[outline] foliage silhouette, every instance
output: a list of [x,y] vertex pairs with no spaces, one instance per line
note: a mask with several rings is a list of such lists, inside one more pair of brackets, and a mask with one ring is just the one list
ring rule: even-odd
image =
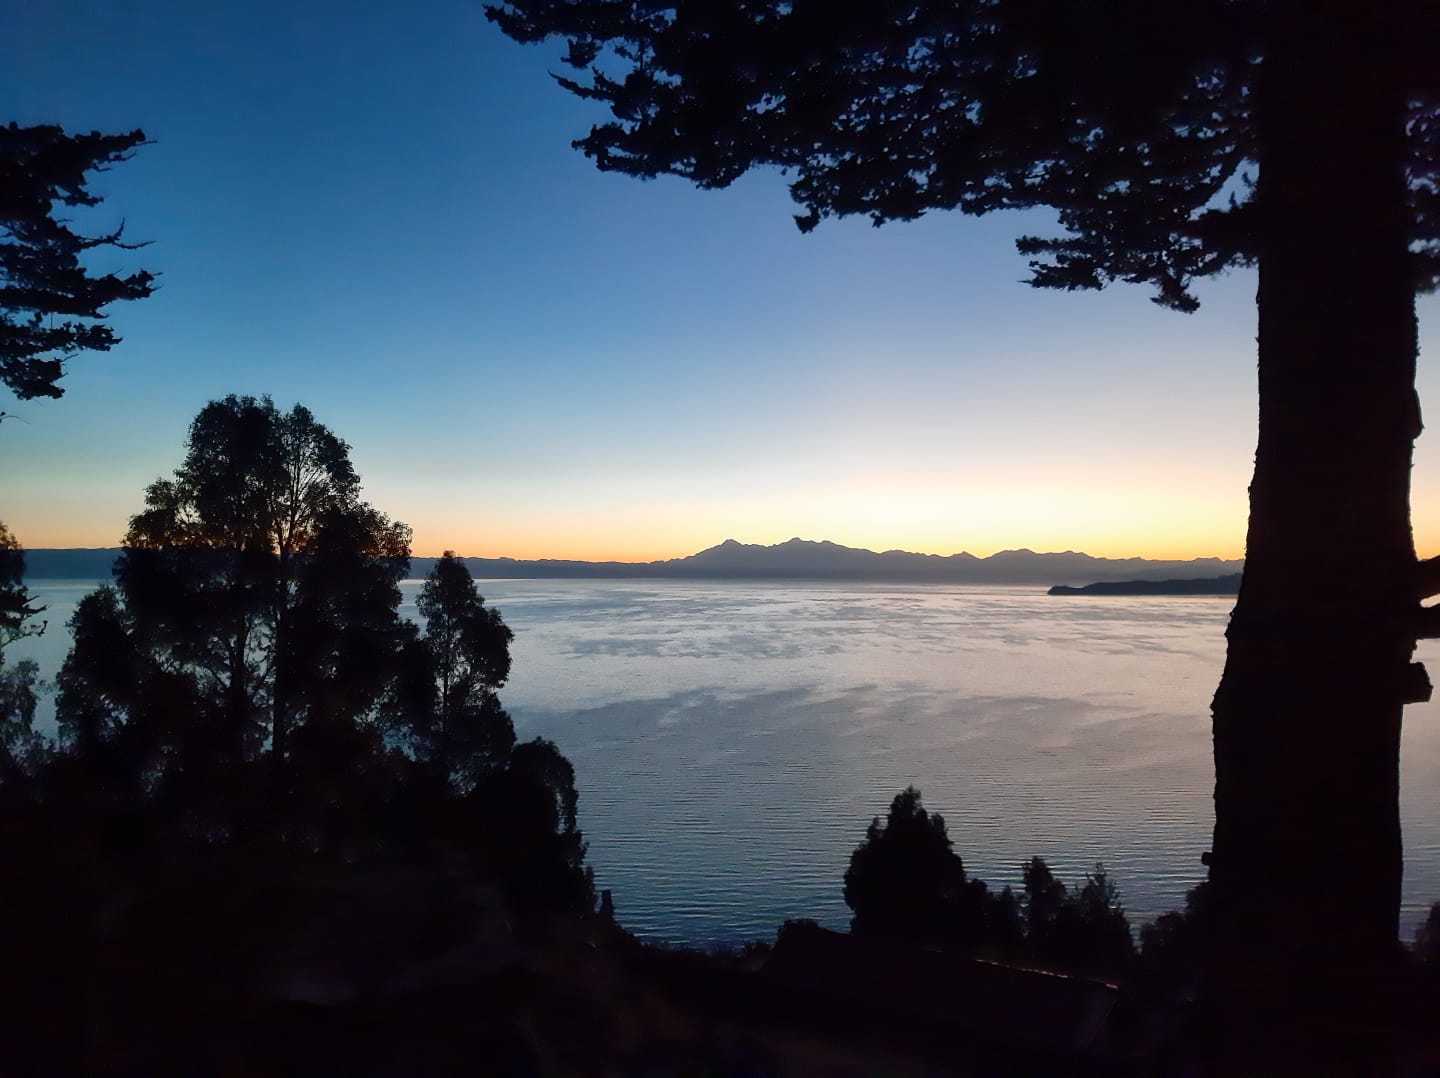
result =
[[1123,979],[1135,957],[1134,941],[1116,888],[1101,865],[1097,864],[1093,873],[1087,873],[1084,882],[1061,907],[1045,943],[1044,963],[1088,976],[1111,980]]
[[1202,882],[1187,892],[1184,909],[1163,914],[1153,922],[1142,927],[1140,933],[1141,973],[1149,983],[1171,989],[1196,983],[1201,975],[1214,928],[1210,884]]
[[39,668],[35,660],[27,659],[8,666],[0,659],[0,782],[12,781],[18,776],[32,774],[46,757],[46,744],[33,726],[38,700]]
[[33,620],[46,609],[36,604],[24,584],[25,562],[23,548],[0,521],[0,782],[35,769],[43,756],[43,743],[33,728],[39,681],[37,664],[31,659],[7,666],[4,651],[7,646],[24,637],[43,633],[47,624]]
[[921,803],[919,791],[912,786],[897,794],[883,823],[878,816],[872,820],[863,842],[853,852],[844,879],[844,899],[854,913],[850,927],[856,933],[922,940],[943,936],[950,915],[964,889],[966,878],[961,858],[953,852],[942,816],[927,813]]
[[[1390,1049],[1367,1013],[1386,1006],[1396,971],[1401,854],[1397,766],[1402,705],[1429,696],[1428,680],[1410,661],[1417,637],[1438,631],[1416,598],[1440,591],[1440,568],[1416,563],[1408,511],[1411,448],[1421,428],[1414,383],[1417,345],[1414,294],[1440,284],[1440,10],[1433,5],[1350,1],[1319,5],[1251,0],[1078,4],[1055,0],[938,0],[910,3],[613,4],[605,0],[510,0],[486,7],[488,16],[519,42],[563,38],[574,75],[557,80],[573,94],[608,105],[611,117],[575,143],[603,169],[643,177],[674,173],[705,187],[724,187],[753,167],[787,171],[805,230],[827,217],[866,213],[877,224],[947,208],[972,213],[1031,206],[1054,207],[1066,236],[1021,238],[1037,286],[1087,290],[1117,280],[1149,284],[1163,306],[1193,310],[1192,281],[1236,265],[1258,264],[1260,438],[1252,487],[1244,580],[1229,631],[1229,656],[1215,703],[1216,821],[1210,864],[1216,929],[1211,999],[1236,1068],[1383,1059]],[[1323,932],[1330,943],[1323,957],[1306,943]]]
[[1033,858],[1022,865],[1025,890],[1023,902],[1025,931],[1023,954],[1025,962],[1038,967],[1096,979],[1121,982],[1129,975],[1135,955],[1133,937],[1117,890],[1099,864],[1078,888],[1072,888],[1055,878],[1042,858]]
[[67,135],[60,127],[47,125],[22,127],[13,122],[0,128],[0,318],[0,380],[19,400],[63,395],[59,383],[66,361],[82,351],[108,350],[120,340],[103,320],[104,308],[117,301],[147,298],[154,288],[155,275],[142,269],[127,276],[90,274],[83,264],[86,253],[101,247],[132,249],[140,245],[123,242],[123,223],[112,232],[89,236],[75,232],[66,218],[56,216],[56,207],[94,207],[102,200],[87,189],[87,175],[126,160],[146,138],[141,130],[119,135]]
[[511,904],[518,909],[564,913],[590,913],[595,903],[592,870],[583,863],[587,847],[577,826],[578,798],[573,767],[552,742],[538,738],[515,746],[504,768],[488,768],[459,802],[464,831],[480,854],[491,862]]
[[[602,0],[508,0],[486,5],[487,16],[517,42],[563,38],[574,77],[556,77],[570,93],[605,104],[613,117],[574,143],[602,169],[645,178],[672,173],[706,188],[724,188],[754,167],[778,167],[791,176],[802,231],[826,218],[865,213],[878,225],[946,208],[974,214],[1041,205],[1057,208],[1066,239],[1021,239],[1021,251],[1035,255],[1033,285],[1095,289],[1114,279],[1151,284],[1161,305],[1194,310],[1191,281],[1261,257],[1267,207],[1246,169],[1283,153],[1280,129],[1298,103],[1289,97],[1258,103],[1255,90],[1265,78],[1284,94],[1303,50],[1337,49],[1344,77],[1366,93],[1342,118],[1395,124],[1392,167],[1409,167],[1409,190],[1399,192],[1417,243],[1413,281],[1432,288],[1440,275],[1439,194],[1430,183],[1439,133],[1433,125],[1436,80],[1427,50],[1440,32],[1435,15],[1388,5],[1370,13],[1345,7],[1306,19],[1286,20],[1267,3],[1196,0],[1163,11],[1122,3],[1076,7],[1048,0],[944,0],[896,5],[810,5],[767,0],[738,9],[682,2],[625,7]],[[1307,140],[1315,131],[1299,127],[1287,134]],[[1379,154],[1374,131],[1363,152]]]
[[1055,878],[1044,859],[1036,857],[1022,863],[1023,896],[1022,906],[1028,949],[1037,956],[1050,950],[1050,940],[1054,935],[1063,910],[1070,898],[1066,884]]
[[[72,646],[58,677],[56,746],[34,736],[34,665],[0,671],[0,938],[10,976],[28,987],[24,1004],[0,1010],[0,1071],[26,1073],[83,1072],[62,1046],[127,1045],[179,1073],[195,1072],[189,1053],[215,1029],[273,1003],[274,978],[324,930],[332,965],[379,950],[393,969],[463,943],[470,923],[497,902],[521,928],[541,919],[587,915],[595,905],[573,768],[551,741],[519,743],[495,692],[509,673],[509,631],[454,557],[443,558],[421,599],[430,634],[401,617],[399,583],[408,567],[408,530],[363,502],[347,446],[300,405],[283,413],[268,399],[232,396],[206,405],[191,426],[184,462],[172,477],[152,484],[128,531],[113,582],[80,599],[71,618]],[[124,1073],[156,1073],[158,1065],[134,1064]]]
[[463,789],[473,784],[488,765],[505,762],[515,741],[514,727],[495,694],[510,672],[509,645],[514,636],[496,611],[486,607],[465,562],[446,550],[428,576],[418,598],[418,611],[425,624],[424,649],[432,672],[436,698],[422,727],[414,732],[418,750]]
[[[208,842],[266,841],[331,856],[374,856],[425,840],[455,846],[496,872],[548,874],[566,889],[565,909],[585,904],[587,881],[572,769],[553,744],[537,742],[514,749],[514,730],[495,693],[509,672],[509,631],[453,556],[443,560],[421,594],[428,635],[399,615],[399,582],[408,567],[409,531],[362,501],[347,446],[301,405],[283,413],[268,399],[232,396],[206,405],[192,423],[182,467],[146,490],[146,508],[132,519],[113,583],[83,598],[70,621],[73,644],[58,678],[57,722],[62,751],[56,774],[100,803],[141,806],[179,835]],[[523,857],[509,849],[522,833],[534,848]],[[523,881],[528,894],[543,896],[547,884]]]
[[1069,892],[1039,857],[1023,865],[1024,903],[1007,887],[993,894],[983,880],[967,876],[961,858],[955,854],[942,817],[924,810],[919,792],[912,785],[896,796],[884,821],[876,816],[853,854],[844,878],[844,898],[855,914],[850,925],[853,933],[937,946],[1008,962],[1025,963],[1090,977],[1119,978],[1126,973],[1135,951],[1118,893],[1100,865],[1077,892]]
[[21,637],[43,633],[45,623],[36,624],[34,620],[44,609],[33,600],[24,584],[25,566],[24,552],[19,542],[9,531],[4,523],[0,521],[0,663],[3,663],[3,649]]
[[[157,480],[146,492],[146,508],[132,519],[116,569],[115,614],[123,618],[125,635],[140,652],[128,669],[168,683],[167,700],[186,693],[194,702],[185,722],[154,729],[169,761],[186,770],[201,762],[254,760],[268,741],[272,794],[282,803],[290,792],[293,731],[308,726],[311,750],[349,724],[375,725],[396,660],[415,630],[398,616],[398,583],[408,564],[409,530],[361,502],[347,447],[300,405],[283,414],[267,399],[232,396],[205,406],[191,426],[185,460],[172,479]],[[92,668],[77,648],[74,667],[62,676],[62,685],[83,693],[82,680]],[[62,691],[59,718],[68,722],[68,696]],[[188,713],[167,704],[165,716]]]

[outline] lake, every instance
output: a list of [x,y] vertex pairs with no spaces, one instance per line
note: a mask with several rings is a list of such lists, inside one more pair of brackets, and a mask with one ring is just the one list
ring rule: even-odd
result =
[[[968,870],[992,884],[1019,886],[1021,860],[1041,855],[1069,882],[1103,861],[1136,925],[1182,903],[1184,892],[1204,875],[1199,856],[1210,844],[1213,775],[1208,708],[1222,665],[1230,598],[1049,597],[1035,587],[598,580],[493,580],[479,586],[515,632],[513,678],[501,693],[521,737],[551,737],[576,766],[583,828],[598,887],[612,889],[618,920],[641,935],[692,944],[769,937],[786,918],[809,917],[838,928],[849,923],[840,879],[868,823],[908,783],[921,788],[927,809],[941,813]],[[1406,847],[1404,930],[1407,937],[1440,890],[1440,703],[1408,707],[1402,761],[1402,809]],[[49,605],[50,632],[6,653],[36,657],[52,678],[68,645],[62,625],[89,583],[33,581],[30,588]],[[1440,672],[1440,647],[1427,640],[1417,656]],[[412,618],[418,580],[402,586]]]

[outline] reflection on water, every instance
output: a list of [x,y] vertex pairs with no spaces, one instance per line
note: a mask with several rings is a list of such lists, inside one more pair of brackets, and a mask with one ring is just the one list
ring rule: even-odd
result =
[[[621,922],[643,934],[690,942],[769,936],[785,918],[810,917],[841,928],[848,922],[840,876],[867,823],[907,783],[922,788],[927,806],[943,814],[967,868],[995,885],[1019,884],[1019,861],[1040,854],[1068,879],[1104,860],[1137,923],[1175,906],[1204,872],[1198,858],[1210,840],[1212,771],[1208,708],[1223,662],[1228,598],[1050,598],[1035,588],[664,581],[483,581],[480,588],[516,632],[513,678],[502,694],[521,736],[552,737],[576,765],[582,818],[599,887],[612,889]],[[1408,708],[1401,786],[1407,850],[1406,933],[1440,891],[1440,748],[1435,704]],[[88,586],[39,582],[33,587],[50,606],[51,632],[14,650],[40,659],[44,676],[53,677],[67,646],[62,623]],[[403,589],[412,617],[418,581]]]

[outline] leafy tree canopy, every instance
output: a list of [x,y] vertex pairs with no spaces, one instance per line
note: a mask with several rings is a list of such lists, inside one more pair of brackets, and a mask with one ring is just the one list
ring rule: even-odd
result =
[[104,247],[132,249],[140,245],[123,242],[124,225],[94,236],[75,232],[69,219],[57,215],[57,208],[92,207],[103,201],[88,189],[89,175],[128,159],[145,138],[140,130],[118,135],[67,135],[60,127],[47,125],[22,127],[13,122],[0,128],[0,381],[19,399],[60,396],[65,362],[82,351],[107,351],[121,340],[104,321],[104,309],[114,302],[149,297],[155,284],[155,274],[142,269],[125,276],[91,274],[83,264],[87,252]]
[[145,728],[143,740],[180,768],[254,758],[267,742],[281,792],[288,786],[292,731],[307,727],[305,759],[339,758],[356,723],[380,737],[381,705],[388,700],[397,664],[415,629],[398,615],[399,583],[408,566],[410,530],[362,502],[347,446],[301,405],[282,413],[268,398],[230,397],[207,404],[191,425],[185,459],[172,478],[157,480],[146,492],[145,509],[132,519],[116,569],[116,584],[81,602],[72,621],[75,645],[62,671],[58,719],[73,744],[91,744],[133,724]]
[[18,541],[0,521],[0,779],[28,770],[42,755],[42,745],[33,728],[39,686],[38,665],[31,659],[6,666],[4,647],[23,637],[43,633],[46,623],[33,620],[45,609],[33,600],[24,584],[24,553]]
[[[0,1008],[0,1071],[37,1074],[85,1068],[55,1063],[57,1046],[101,1044],[100,1054],[135,1061],[122,1042],[163,1045],[162,1053],[134,1066],[150,1074],[192,1065],[195,1044],[240,1015],[270,1013],[277,973],[304,961],[359,986],[424,971],[435,955],[472,942],[476,926],[589,914],[594,904],[573,767],[553,743],[538,738],[519,745],[495,691],[509,673],[509,632],[456,559],[445,558],[422,600],[431,635],[400,615],[400,580],[408,568],[409,530],[362,501],[347,445],[301,406],[282,412],[267,398],[231,397],[208,403],[192,423],[182,466],[151,486],[129,530],[114,582],[81,598],[71,619],[72,647],[59,676],[58,745],[33,731],[38,671],[30,661],[0,668],[0,876],[7,972],[28,987],[21,1007]],[[437,666],[448,672],[454,736],[439,747],[413,735],[436,731]],[[18,547],[0,541],[0,585],[19,586]]]
[[441,675],[458,693],[461,701],[472,699],[476,694],[495,691],[505,683],[510,671],[509,646],[514,637],[496,610],[486,607],[467,566],[451,551],[445,551],[428,576],[418,598],[418,610],[426,625],[427,635]]
[[23,636],[37,635],[45,629],[44,623],[37,624],[34,620],[44,609],[33,601],[24,585],[25,558],[23,548],[4,524],[0,521],[0,663],[3,663],[3,648]]
[[853,911],[852,930],[859,933],[924,939],[940,933],[967,880],[962,860],[953,850],[942,816],[925,811],[919,790],[911,786],[896,795],[884,821],[874,817],[863,842],[853,851],[844,879],[844,900]]
[[47,746],[33,727],[39,689],[38,664],[33,660],[27,659],[8,666],[0,665],[0,781],[7,780],[18,774],[29,774],[45,758]]
[[[364,502],[346,444],[301,405],[283,412],[268,398],[230,396],[207,404],[192,423],[181,467],[146,490],[145,508],[131,520],[113,583],[81,599],[70,622],[73,645],[59,676],[60,751],[35,788],[79,800],[96,820],[131,817],[208,846],[265,842],[282,849],[350,859],[442,848],[501,886],[518,911],[589,911],[594,889],[578,824],[575,770],[554,744],[539,738],[519,745],[496,691],[509,675],[511,631],[481,597],[462,561],[447,553],[422,587],[419,605],[427,633],[400,616],[400,582],[409,567],[409,530]],[[28,729],[12,723],[16,749],[29,752]]]
[[[565,40],[565,63],[578,73],[556,78],[570,92],[607,105],[612,117],[575,142],[600,168],[645,178],[672,173],[709,188],[725,187],[753,167],[774,166],[789,174],[802,230],[828,217],[864,214],[878,224],[948,208],[970,213],[1045,205],[1058,209],[1065,237],[1023,237],[1019,250],[1034,257],[1032,284],[1069,289],[1099,287],[1114,279],[1153,285],[1163,305],[1193,310],[1192,279],[1256,259],[1253,172],[1262,158],[1255,113],[1262,61],[1278,38],[1306,34],[1328,15],[1300,4],[1227,0],[1069,2],[1065,0],[760,0],[754,3],[510,0],[486,6],[487,15],[517,41]],[[1409,190],[1417,285],[1434,288],[1440,273],[1440,122],[1435,117],[1440,19],[1432,5],[1376,4],[1349,36],[1357,54],[1372,43],[1408,97]]]
[[515,739],[512,721],[500,705],[496,692],[509,675],[511,661],[508,647],[514,636],[495,609],[487,608],[464,561],[447,550],[428,576],[418,596],[418,611],[425,624],[424,650],[436,699],[424,713],[429,717],[416,732],[419,751],[444,770],[447,776],[463,785],[473,782],[483,768],[507,760]]
[[919,791],[910,786],[896,796],[884,821],[875,817],[852,857],[844,878],[844,898],[855,914],[851,924],[853,933],[946,947],[957,952],[1088,976],[1119,977],[1126,973],[1134,954],[1129,926],[1115,886],[1100,865],[1077,890],[1068,888],[1038,856],[1022,864],[1024,899],[1018,899],[1008,886],[993,894],[983,880],[968,875],[946,832],[943,818],[922,808]]

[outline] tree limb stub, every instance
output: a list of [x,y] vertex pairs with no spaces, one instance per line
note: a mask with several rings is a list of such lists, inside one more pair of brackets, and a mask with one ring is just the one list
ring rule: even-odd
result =
[[1440,638],[1440,605],[1427,607],[1420,607],[1415,613],[1414,617],[1415,633],[1416,639],[1431,639]]
[[1416,599],[1422,599],[1429,598],[1440,594],[1440,556],[1417,561],[1416,566]]
[[1425,703],[1432,699],[1433,687],[1424,664],[1416,662],[1408,664],[1403,686],[1402,703],[1407,704]]

